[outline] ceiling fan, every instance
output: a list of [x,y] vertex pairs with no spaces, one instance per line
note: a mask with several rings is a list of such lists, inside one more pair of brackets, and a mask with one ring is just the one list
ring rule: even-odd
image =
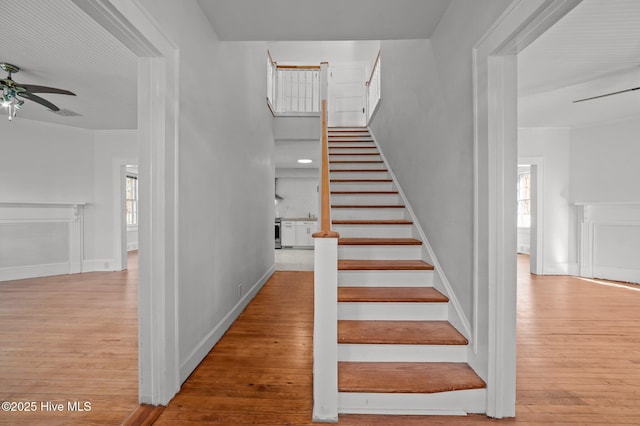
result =
[[635,87],[628,89],[623,90],[609,93],[601,95],[591,97],[573,101],[572,103],[576,103],[591,100],[610,96],[624,93],[633,91],[638,90],[640,89],[640,85],[639,87]]
[[12,73],[16,73],[21,69],[14,65],[6,63],[0,63],[0,67],[9,75],[4,79],[0,79],[0,84],[1,94],[0,105],[9,110],[9,120],[16,116],[17,110],[21,108],[24,103],[23,98],[35,102],[44,106],[50,110],[55,112],[60,110],[57,106],[45,99],[33,93],[45,93],[62,94],[76,96],[73,92],[66,90],[43,86],[27,84],[22,84],[15,82],[12,78]]

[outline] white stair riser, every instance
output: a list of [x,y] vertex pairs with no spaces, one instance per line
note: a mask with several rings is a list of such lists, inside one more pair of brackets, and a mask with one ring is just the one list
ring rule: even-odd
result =
[[338,259],[354,259],[377,260],[422,260],[422,247],[419,245],[369,245],[338,245]]
[[365,146],[368,148],[377,148],[375,143],[373,141],[369,141],[365,139],[355,139],[352,141],[344,142],[341,138],[340,142],[332,142],[330,137],[328,145],[329,149],[338,147],[343,146]]
[[407,217],[403,208],[376,208],[372,209],[362,208],[332,208],[331,213],[331,218],[336,220],[353,219],[398,220],[403,220]]
[[335,224],[331,226],[333,230],[339,233],[341,238],[412,238],[412,225],[343,225]]
[[350,155],[341,155],[331,154],[329,160],[332,161],[381,161],[382,159],[380,155],[356,155],[358,154]]
[[414,270],[408,271],[402,270],[398,271],[392,270],[338,270],[338,286],[358,287],[359,286],[382,287],[431,287],[433,284],[433,270]]
[[382,163],[374,163],[352,162],[346,163],[330,163],[331,170],[358,169],[358,170],[363,169],[382,169],[386,170],[386,166]]
[[392,182],[331,182],[330,185],[331,190],[336,191],[390,191],[397,190]]
[[372,321],[376,320],[393,321],[446,321],[448,317],[448,303],[428,302],[338,302],[338,319],[343,320],[355,320]]
[[364,172],[333,172],[333,170],[330,174],[330,179],[389,179],[390,177],[387,171]]
[[381,344],[338,344],[338,360],[350,362],[466,362],[468,349],[466,345],[399,345],[391,344],[387,345]]
[[[352,193],[348,194],[331,194],[331,204],[344,205],[402,205],[401,198],[398,194],[359,194]],[[334,188],[333,191],[337,191]]]
[[347,154],[354,155],[366,153],[379,153],[376,147],[348,148],[346,147],[357,146],[355,145],[345,144],[345,147],[338,148],[336,147],[329,147],[329,155],[336,154]]
[[484,413],[486,408],[486,389],[473,389],[426,394],[376,393],[338,392],[338,412],[345,414],[349,413],[354,414],[423,415],[464,415],[468,413]]

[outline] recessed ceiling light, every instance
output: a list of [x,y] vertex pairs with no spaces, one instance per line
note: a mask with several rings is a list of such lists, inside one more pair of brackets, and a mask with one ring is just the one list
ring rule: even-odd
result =
[[298,163],[300,163],[305,164],[312,163],[312,160],[310,159],[297,159]]

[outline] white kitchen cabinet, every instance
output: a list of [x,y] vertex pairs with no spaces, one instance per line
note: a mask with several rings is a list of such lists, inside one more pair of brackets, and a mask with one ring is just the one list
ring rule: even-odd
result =
[[317,221],[298,221],[296,228],[296,246],[306,247],[314,245],[312,234],[316,232],[317,228]]
[[281,243],[283,247],[313,247],[314,243],[312,235],[317,231],[317,221],[306,221],[296,220],[292,221],[288,220],[282,220],[281,225]]
[[281,223],[281,245],[287,247],[296,245],[296,231],[297,227],[296,225],[296,221],[284,221],[284,219]]

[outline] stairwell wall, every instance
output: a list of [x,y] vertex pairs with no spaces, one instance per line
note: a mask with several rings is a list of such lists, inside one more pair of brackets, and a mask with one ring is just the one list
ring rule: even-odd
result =
[[221,42],[195,0],[185,0],[178,2],[158,2],[154,0],[141,0],[142,4],[179,50],[180,69],[178,190],[179,194],[178,222],[178,327],[180,380],[184,381],[222,335],[273,271],[274,260],[273,241],[273,204],[274,196],[273,135],[272,118],[265,102],[266,87],[265,70],[266,43],[250,42]]
[[[473,280],[473,132],[474,121],[472,77],[472,48],[509,4],[510,0],[482,1],[472,2],[453,0],[431,38],[427,40],[381,41],[381,55],[383,59],[381,104],[371,124],[371,128],[408,199],[437,256],[467,319],[474,319]],[[479,362],[474,363],[480,375],[486,377],[486,346],[487,330],[479,334]],[[480,321],[486,328],[486,312],[480,315]],[[486,292],[486,287],[479,290]]]

